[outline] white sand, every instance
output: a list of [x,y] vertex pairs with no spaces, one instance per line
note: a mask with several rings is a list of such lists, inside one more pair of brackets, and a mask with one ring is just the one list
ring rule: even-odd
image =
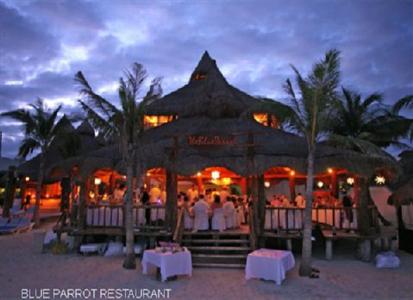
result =
[[127,288],[138,289],[143,288],[156,289],[171,288],[171,299],[413,299],[413,256],[402,252],[400,253],[401,265],[400,269],[376,269],[373,264],[365,263],[355,260],[350,253],[337,255],[333,261],[325,261],[319,253],[314,265],[321,270],[321,279],[300,278],[297,273],[298,262],[295,269],[289,272],[286,279],[280,287],[271,282],[256,280],[244,281],[244,270],[206,269],[194,269],[192,278],[180,277],[175,281],[163,283],[156,280],[154,275],[142,275],[140,265],[137,270],[128,271],[121,268],[122,258],[108,258],[96,256],[63,255],[57,256],[50,254],[33,254],[31,250],[32,233],[24,233],[19,235],[9,236],[0,236],[0,300],[19,299],[21,288],[33,289],[38,288]]

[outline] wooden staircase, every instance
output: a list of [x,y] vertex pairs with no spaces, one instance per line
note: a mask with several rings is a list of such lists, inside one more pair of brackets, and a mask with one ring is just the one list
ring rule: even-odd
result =
[[183,233],[182,244],[190,250],[192,254],[192,259],[193,267],[230,268],[244,268],[245,266],[247,254],[252,251],[250,245],[249,234],[245,232],[230,231],[226,232],[220,232],[208,231],[206,232],[187,232]]

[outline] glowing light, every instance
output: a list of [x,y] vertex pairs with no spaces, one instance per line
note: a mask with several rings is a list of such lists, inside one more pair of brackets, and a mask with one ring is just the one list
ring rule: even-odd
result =
[[96,185],[100,185],[102,181],[100,178],[96,177],[94,180],[94,184]]
[[149,172],[147,172],[146,175],[146,176],[150,177],[148,176],[151,176],[151,173]]
[[332,168],[328,168],[327,171],[330,175],[331,174],[333,173],[333,169]]
[[346,181],[348,183],[346,184],[353,185],[355,181],[356,180],[352,177],[348,177]]
[[265,181],[264,184],[265,187],[268,188],[272,185],[270,183],[269,181]]
[[197,172],[197,176],[200,177],[201,177],[202,173],[201,172]]
[[317,187],[321,189],[324,185],[325,184],[321,181],[318,181],[317,183]]
[[231,178],[227,177],[226,178],[222,178],[222,181],[223,185],[230,185],[232,181],[231,182]]
[[30,177],[26,176],[24,180],[27,182],[30,181]]
[[295,176],[295,171],[293,170],[290,171],[290,176]]
[[211,174],[211,178],[215,180],[219,179],[220,177],[220,172],[218,171],[212,171]]
[[379,185],[384,185],[386,181],[384,176],[376,176],[375,179],[375,183]]

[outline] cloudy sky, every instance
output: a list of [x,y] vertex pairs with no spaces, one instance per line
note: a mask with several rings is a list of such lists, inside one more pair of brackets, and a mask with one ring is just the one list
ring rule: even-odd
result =
[[[413,1],[397,0],[312,1],[308,0],[276,1],[219,0],[179,1],[138,1],[22,0],[0,0],[0,111],[23,107],[38,97],[43,97],[51,107],[63,103],[65,112],[72,113],[78,109],[76,102],[78,94],[73,78],[76,71],[82,70],[94,88],[105,96],[115,101],[116,83],[122,72],[134,62],[142,62],[151,77],[162,76],[164,92],[168,93],[185,84],[203,52],[208,50],[230,83],[251,94],[283,99],[282,83],[292,74],[289,64],[293,64],[305,73],[329,48],[338,48],[342,53],[342,84],[357,89],[365,94],[377,91],[383,92],[388,104],[413,91]],[[0,128],[3,132],[3,156],[15,157],[22,136],[18,124],[1,118]]]

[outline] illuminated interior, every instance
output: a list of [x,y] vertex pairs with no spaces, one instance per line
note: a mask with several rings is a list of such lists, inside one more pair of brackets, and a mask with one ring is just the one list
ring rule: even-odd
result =
[[172,121],[174,118],[174,116],[170,115],[145,115],[144,118],[144,127],[147,128],[152,128],[157,127]]
[[254,120],[259,123],[267,127],[275,128],[279,128],[279,124],[277,118],[273,115],[265,113],[254,113],[253,116]]

